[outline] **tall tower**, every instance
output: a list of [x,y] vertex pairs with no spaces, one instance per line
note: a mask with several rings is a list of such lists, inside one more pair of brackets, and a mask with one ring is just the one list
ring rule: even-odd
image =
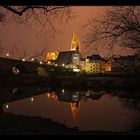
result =
[[80,38],[79,40],[78,34],[79,33],[75,32],[74,31],[71,43],[71,51],[76,51],[80,52]]
[[73,123],[77,123],[75,122],[77,121],[80,108],[80,102],[75,102],[77,103],[70,103],[72,114],[73,119]]

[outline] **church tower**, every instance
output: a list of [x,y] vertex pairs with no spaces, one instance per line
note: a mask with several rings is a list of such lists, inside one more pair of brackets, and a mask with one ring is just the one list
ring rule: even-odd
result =
[[70,103],[72,115],[73,119],[73,123],[76,123],[77,119],[78,121],[78,116],[80,108],[80,102],[75,102],[77,103]]
[[76,51],[80,52],[80,38],[79,40],[78,34],[79,33],[75,32],[74,31],[71,43],[71,51]]

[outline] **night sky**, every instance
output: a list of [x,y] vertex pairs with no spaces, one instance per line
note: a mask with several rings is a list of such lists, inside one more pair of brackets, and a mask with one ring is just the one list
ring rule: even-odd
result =
[[[29,55],[33,55],[33,54],[38,52],[44,48],[45,47],[47,52],[48,51],[65,51],[70,50],[70,45],[73,33],[75,29],[79,34],[80,39],[81,43],[81,48],[83,56],[85,56],[89,54],[92,54],[92,50],[89,52],[85,54],[85,51],[87,47],[82,43],[84,41],[86,34],[86,30],[83,26],[91,16],[92,17],[102,18],[102,15],[106,9],[111,7],[101,6],[73,6],[73,11],[76,17],[70,20],[70,22],[63,25],[56,25],[57,29],[57,32],[53,38],[51,34],[49,37],[49,41],[48,42],[48,37],[43,35],[39,35],[34,31],[31,30],[23,25],[18,25],[14,23],[6,23],[5,25],[1,24],[0,27],[0,36],[1,46],[5,47],[8,50],[13,50],[15,57],[17,53],[14,46],[16,42],[18,50],[22,52],[25,48]],[[102,56],[106,56],[109,55],[107,51],[101,49],[98,53]],[[120,49],[117,50],[115,50],[116,55],[117,54],[126,54],[126,51],[123,51]],[[129,51],[127,51],[127,52],[131,52]],[[37,28],[39,27],[34,27]]]

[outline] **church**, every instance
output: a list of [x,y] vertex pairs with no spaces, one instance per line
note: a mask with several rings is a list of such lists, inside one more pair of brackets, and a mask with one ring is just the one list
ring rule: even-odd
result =
[[64,66],[68,68],[73,68],[79,65],[80,65],[80,56],[81,58],[80,51],[80,41],[78,35],[78,33],[76,32],[74,32],[71,43],[70,51],[65,51],[59,52],[57,59],[53,62],[59,66]]

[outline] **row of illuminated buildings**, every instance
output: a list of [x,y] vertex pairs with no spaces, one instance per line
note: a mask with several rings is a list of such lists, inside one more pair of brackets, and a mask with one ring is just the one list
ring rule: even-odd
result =
[[53,65],[57,67],[58,66],[64,67],[72,70],[76,72],[83,71],[87,73],[95,73],[114,72],[120,72],[124,71],[131,72],[140,67],[140,59],[137,55],[125,56],[114,56],[108,59],[105,59],[99,56],[100,55],[93,55],[85,57],[87,58],[82,58],[80,52],[80,43],[79,38],[77,32],[74,32],[71,44],[71,49],[70,51],[54,52],[48,52],[45,58],[45,60],[48,64]]

